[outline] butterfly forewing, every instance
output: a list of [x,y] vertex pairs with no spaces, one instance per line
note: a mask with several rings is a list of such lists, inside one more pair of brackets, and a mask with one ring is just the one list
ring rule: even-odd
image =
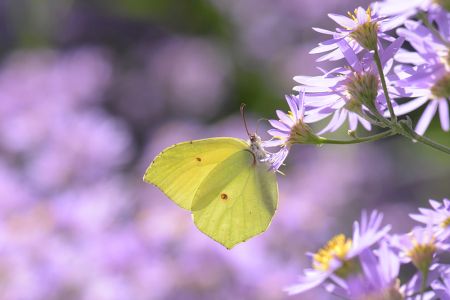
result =
[[215,167],[230,156],[249,147],[243,140],[232,138],[209,138],[209,139],[189,141],[177,144],[163,150],[154,160],[147,170],[144,176],[144,181],[155,185],[177,204],[183,208],[190,210],[192,207],[192,201],[200,184]]

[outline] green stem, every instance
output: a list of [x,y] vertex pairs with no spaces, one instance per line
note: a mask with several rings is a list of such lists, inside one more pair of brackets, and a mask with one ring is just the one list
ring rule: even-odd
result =
[[424,294],[427,288],[428,271],[428,270],[424,272],[422,272],[422,278],[420,294],[420,300],[423,300]]
[[449,148],[430,139],[424,136],[417,134],[414,130],[410,129],[408,129],[406,133],[400,133],[405,136],[420,142],[429,146],[437,150],[441,151],[445,153],[450,154],[450,148]]
[[421,19],[423,23],[439,40],[449,47],[450,47],[450,42],[445,39],[441,34],[429,21],[426,14],[425,13],[421,13],[419,16],[419,19]]
[[395,134],[390,130],[384,132],[370,136],[362,138],[356,138],[352,140],[338,140],[330,139],[322,137],[318,137],[319,141],[319,144],[354,144],[375,141]]
[[392,126],[390,122],[382,115],[375,109],[369,111],[375,116],[379,123],[378,125],[379,127],[388,128],[392,128]]
[[378,50],[379,49],[375,48],[374,59],[377,66],[378,71],[381,81],[384,93],[388,107],[390,114],[391,119],[393,123],[397,123],[397,118],[394,112],[391,100],[390,99],[388,91],[386,82],[385,77],[381,63],[381,61]]

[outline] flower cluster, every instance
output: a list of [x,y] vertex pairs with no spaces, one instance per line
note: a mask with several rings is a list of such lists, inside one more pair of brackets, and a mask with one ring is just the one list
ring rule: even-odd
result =
[[[430,200],[431,209],[420,208],[420,214],[410,216],[425,225],[413,228],[409,233],[399,235],[390,233],[391,225],[381,226],[383,215],[375,211],[368,216],[364,211],[360,222],[354,222],[352,239],[340,234],[334,237],[321,249],[312,255],[312,269],[306,269],[299,283],[285,289],[290,294],[297,294],[318,286],[323,286],[328,291],[346,299],[379,299],[383,300],[400,299],[413,299],[414,295],[426,294],[427,298],[442,295],[446,296],[438,299],[446,299],[450,296],[449,275],[449,266],[443,263],[444,254],[450,249],[450,202],[447,198],[441,202]],[[401,283],[400,272],[402,267],[407,268],[408,264],[412,264],[417,272],[408,280]]]
[[[367,132],[373,130],[374,126],[387,129],[393,134],[401,134],[414,140],[423,135],[438,112],[442,129],[447,132],[450,128],[449,113],[450,87],[450,16],[448,1],[399,1],[390,0],[373,4],[367,11],[360,7],[346,16],[334,14],[328,16],[340,26],[333,31],[317,28],[313,30],[332,37],[311,50],[310,54],[321,54],[317,61],[329,65],[331,61],[339,65],[329,70],[319,67],[321,76],[295,76],[294,80],[299,84],[293,88],[299,95],[286,97],[291,111],[287,114],[277,111],[280,121],[271,120],[270,124],[275,128],[267,132],[273,136],[272,140],[265,142],[269,147],[280,146],[280,150],[270,156],[271,168],[275,170],[279,168],[288,154],[291,145],[295,143],[323,144],[328,142],[318,135],[336,131],[348,121],[349,134],[353,137],[360,124]],[[422,107],[427,106],[413,129],[409,118],[398,121],[397,117],[402,117]],[[324,121],[329,122],[315,134],[308,124],[317,123],[322,125]]]

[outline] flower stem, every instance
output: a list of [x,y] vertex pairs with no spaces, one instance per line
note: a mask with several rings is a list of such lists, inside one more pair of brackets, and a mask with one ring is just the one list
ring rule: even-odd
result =
[[423,272],[422,273],[422,278],[420,294],[420,300],[423,300],[424,294],[426,290],[427,286],[428,272],[428,270],[427,270]]
[[449,41],[446,40],[436,28],[436,27],[431,24],[428,19],[427,15],[424,13],[420,13],[419,15],[419,19],[422,20],[423,24],[433,33],[433,35],[446,45],[449,47],[450,47],[450,45]]
[[375,62],[377,66],[378,71],[381,81],[385,97],[390,114],[391,119],[393,123],[397,123],[397,118],[394,112],[391,100],[390,99],[384,74],[379,53],[377,48],[375,48],[374,57]]
[[381,133],[366,137],[360,138],[356,138],[352,140],[338,140],[330,139],[322,137],[318,137],[319,139],[319,144],[354,144],[375,141],[395,134],[390,130],[388,130]]
[[407,129],[406,134],[404,133],[400,133],[405,136],[417,141],[418,141],[444,153],[450,154],[450,148],[449,148],[430,139],[424,136],[417,134],[414,130],[410,129]]

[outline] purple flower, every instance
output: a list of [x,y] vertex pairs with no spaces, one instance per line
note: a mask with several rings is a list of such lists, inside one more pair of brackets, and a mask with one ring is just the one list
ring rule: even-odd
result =
[[419,208],[420,214],[410,214],[411,218],[419,222],[426,224],[430,224],[437,238],[443,241],[447,240],[450,236],[450,199],[443,199],[443,202],[441,203],[435,200],[430,199],[429,202],[432,209],[424,208]]
[[317,32],[330,35],[333,37],[326,41],[321,43],[315,48],[310,51],[310,54],[314,54],[328,52],[316,61],[334,60],[338,60],[345,57],[339,48],[339,42],[345,40],[356,53],[360,52],[364,49],[373,50],[377,49],[378,37],[392,42],[393,38],[385,34],[384,32],[392,29],[397,26],[395,19],[391,20],[380,18],[372,12],[370,8],[366,10],[359,6],[353,13],[348,12],[349,17],[343,15],[333,14],[328,14],[329,17],[342,27],[333,31],[317,28],[312,28]]
[[397,256],[388,246],[386,242],[381,242],[380,248],[376,252],[366,248],[360,255],[360,264],[362,272],[341,282],[342,286],[328,285],[327,289],[344,298],[359,300],[368,299],[402,299],[398,278],[400,269],[400,263]]
[[407,1],[397,0],[386,0],[373,3],[371,6],[376,13],[381,16],[395,16],[401,25],[404,21],[420,12],[427,12],[431,13],[431,17],[433,16],[433,12],[441,10],[449,5],[444,2],[447,0],[439,0],[435,1],[431,0],[411,0]]
[[360,272],[359,262],[357,258],[360,254],[386,236],[391,227],[388,224],[380,229],[383,215],[374,210],[369,217],[365,211],[363,211],[360,222],[355,221],[353,225],[353,235],[352,239],[347,238],[342,234],[337,235],[328,242],[326,246],[321,249],[316,253],[312,255],[313,260],[312,264],[313,268],[304,270],[304,276],[299,278],[300,283],[289,287],[285,290],[290,294],[297,294],[318,286],[328,280],[335,282],[339,282],[343,279],[356,274]]
[[[348,118],[350,131],[356,130],[359,122],[366,130],[371,130],[371,125],[366,116],[367,112],[376,110],[381,111],[386,110],[386,104],[384,95],[381,87],[377,68],[371,53],[367,53],[363,58],[359,58],[356,53],[344,39],[338,42],[340,51],[342,52],[346,59],[348,66],[340,67],[327,72],[321,76],[297,76],[293,79],[302,85],[294,87],[294,90],[304,89],[306,91],[305,100],[306,111],[304,121],[308,123],[316,122],[332,115],[331,119],[327,126],[317,134],[336,131]],[[399,49],[403,41],[403,37],[396,40],[385,49],[380,49],[381,62],[384,67],[384,73],[387,74],[391,70],[393,56]],[[390,94],[399,94],[396,88],[394,88],[392,83],[388,79],[388,90]]]
[[421,273],[428,273],[432,264],[436,262],[438,253],[448,250],[449,246],[443,243],[438,239],[437,239],[431,226],[427,224],[427,227],[416,227],[409,233],[402,235],[397,235],[390,238],[391,245],[397,250],[401,263],[407,263],[412,262]]
[[[416,126],[415,131],[419,134],[423,135],[437,112],[438,110],[442,129],[447,132],[450,128],[449,119],[450,79],[450,69],[449,65],[450,61],[449,44],[441,39],[419,22],[413,21],[405,22],[406,29],[399,29],[398,34],[406,39],[414,48],[416,52],[401,51],[395,57],[399,62],[411,64],[415,66],[397,66],[396,73],[402,80],[395,81],[396,86],[403,88],[408,96],[408,97],[415,98],[393,109],[397,115],[403,115],[415,110],[421,106],[428,102],[425,110],[419,120]],[[450,14],[445,13],[441,13],[436,21],[439,26],[439,31],[443,39],[450,40]]]
[[439,268],[440,274],[440,278],[435,280],[431,284],[431,286],[437,297],[442,300],[450,300],[450,265],[443,265]]
[[276,112],[280,120],[269,120],[269,122],[273,128],[267,131],[273,137],[271,140],[262,142],[264,147],[281,147],[279,151],[275,153],[269,153],[267,160],[270,164],[272,170],[277,170],[283,163],[289,152],[290,147],[294,143],[317,143],[317,137],[312,132],[309,126],[303,122],[304,114],[304,92],[302,92],[298,95],[287,95],[286,100],[289,106],[290,110],[288,113],[278,110]]

